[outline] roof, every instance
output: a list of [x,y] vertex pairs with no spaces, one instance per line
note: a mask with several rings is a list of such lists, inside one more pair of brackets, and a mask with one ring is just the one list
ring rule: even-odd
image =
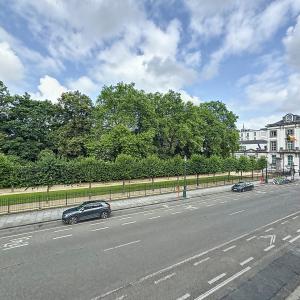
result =
[[[271,124],[266,125],[266,127],[274,127],[287,125],[300,124],[300,117],[299,115],[289,114],[291,113],[287,114],[282,118],[283,119],[279,121]],[[293,120],[289,121],[288,122],[287,117],[291,116],[290,117],[292,116],[293,118]]]

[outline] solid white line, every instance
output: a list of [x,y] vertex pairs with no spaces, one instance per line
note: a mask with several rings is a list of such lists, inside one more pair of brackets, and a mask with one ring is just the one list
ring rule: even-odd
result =
[[219,275],[207,282],[210,284],[210,285],[219,280],[225,276],[226,276],[226,273],[223,273]]
[[12,249],[21,247],[29,245],[29,243],[22,243],[24,244],[9,247],[7,248],[2,249],[3,251],[7,250],[11,250]]
[[289,241],[291,243],[292,243],[300,238],[300,235],[297,236]]
[[235,248],[237,246],[235,245],[232,246],[227,248],[222,251],[225,252],[226,252],[230,250]]
[[285,221],[281,223],[283,225],[289,222],[288,220]]
[[210,259],[210,257],[208,257],[206,258],[194,263],[193,265],[196,266]]
[[296,216],[291,219],[296,219],[300,216]]
[[266,230],[264,231],[267,232],[268,232],[274,229],[275,228],[270,228]]
[[248,267],[239,272],[232,276],[227,279],[210,290],[196,298],[195,300],[201,300],[206,298],[213,293],[224,286],[232,281],[245,273],[251,269],[252,268],[248,266]]
[[104,251],[108,251],[119,248],[129,245],[137,243],[138,243],[142,240],[137,240],[135,241],[123,244],[113,247],[102,250]]
[[161,278],[156,281],[154,281],[154,284],[157,284],[161,282],[171,278],[177,274],[175,272],[170,274],[165,276],[166,277]]
[[245,211],[246,210],[242,210],[229,214],[230,216],[233,215],[238,214]]
[[97,228],[90,231],[97,231],[107,229],[109,229],[109,227],[104,227],[100,228]]
[[150,220],[158,218],[160,218],[160,216],[157,216],[148,218]]
[[255,235],[251,237],[247,239],[245,240],[248,241],[249,241],[256,238],[256,235]]
[[66,228],[68,229],[63,229],[57,230],[52,233],[55,233],[65,231],[72,230],[72,228]]
[[68,235],[56,237],[53,238],[53,240],[64,238],[72,236],[72,234],[70,234]]
[[270,250],[276,246],[274,245],[272,245],[264,249],[265,253],[266,252]]
[[253,257],[249,257],[249,258],[239,264],[242,266],[248,263],[254,259]]
[[123,226],[131,224],[136,223],[136,221],[131,221],[133,222],[129,222],[121,224]]
[[184,300],[189,298],[190,296],[190,294],[186,293],[188,294],[186,294],[179,298],[176,299],[178,300]]
[[292,235],[288,235],[283,238],[281,239],[284,241],[292,237],[290,236]]

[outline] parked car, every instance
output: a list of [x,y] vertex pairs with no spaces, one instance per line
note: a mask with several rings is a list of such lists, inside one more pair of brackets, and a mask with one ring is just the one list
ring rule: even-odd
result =
[[273,179],[273,184],[279,184],[279,185],[291,183],[292,181],[290,179],[282,177],[278,177]]
[[242,192],[252,190],[254,189],[254,184],[249,182],[239,182],[235,184],[234,184],[231,189],[232,191],[237,192]]
[[95,200],[97,201],[87,201],[76,207],[65,210],[62,215],[62,221],[66,224],[75,224],[80,221],[85,220],[97,218],[107,219],[110,216],[111,212],[110,204],[105,201],[99,200]]

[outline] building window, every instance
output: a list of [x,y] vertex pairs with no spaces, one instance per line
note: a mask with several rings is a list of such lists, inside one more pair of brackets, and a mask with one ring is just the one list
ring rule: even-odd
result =
[[273,130],[271,131],[270,132],[270,137],[272,138],[273,137],[277,137],[277,130]]
[[271,141],[270,144],[270,150],[273,151],[277,151],[277,142],[275,141]]
[[287,135],[294,135],[294,130],[292,129],[287,129],[286,132]]
[[254,132],[254,136],[256,136],[256,132]]
[[287,149],[290,150],[294,150],[294,142],[292,141],[287,141]]
[[276,165],[276,155],[272,155],[272,165]]
[[288,155],[288,166],[292,166],[293,164],[293,155]]

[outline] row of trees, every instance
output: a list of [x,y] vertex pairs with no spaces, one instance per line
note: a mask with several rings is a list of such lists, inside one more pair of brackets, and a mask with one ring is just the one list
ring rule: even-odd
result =
[[261,170],[266,167],[266,162],[265,158],[256,159],[243,156],[238,159],[233,157],[223,158],[214,155],[208,158],[203,155],[194,154],[186,161],[179,156],[167,159],[160,159],[157,155],[152,155],[145,158],[138,159],[132,156],[125,154],[119,155],[114,162],[106,161],[92,157],[69,160],[62,158],[58,158],[52,151],[46,150],[41,152],[36,162],[25,162],[19,160],[14,157],[0,154],[0,187],[32,187],[45,184],[48,188],[55,184],[73,184],[81,182],[100,182],[116,180],[127,180],[139,178],[152,178],[166,176],[178,176],[183,175],[186,169],[187,175],[214,174],[221,172],[227,172],[229,176],[231,172],[244,172],[248,171]]
[[93,157],[98,160],[115,161],[119,155],[124,154],[140,159],[153,155],[166,159],[173,158],[177,155],[191,157],[193,153],[209,157],[213,156],[228,157],[238,149],[238,132],[235,124],[238,117],[226,108],[224,103],[217,101],[208,102],[197,105],[182,100],[181,95],[172,91],[165,93],[149,93],[136,89],[133,84],[120,83],[114,86],[104,86],[95,102],[79,91],[63,93],[56,103],[31,98],[30,94],[18,95],[11,95],[4,83],[0,81],[0,152],[28,161],[36,162],[42,151],[49,150],[59,158],[70,159]]

